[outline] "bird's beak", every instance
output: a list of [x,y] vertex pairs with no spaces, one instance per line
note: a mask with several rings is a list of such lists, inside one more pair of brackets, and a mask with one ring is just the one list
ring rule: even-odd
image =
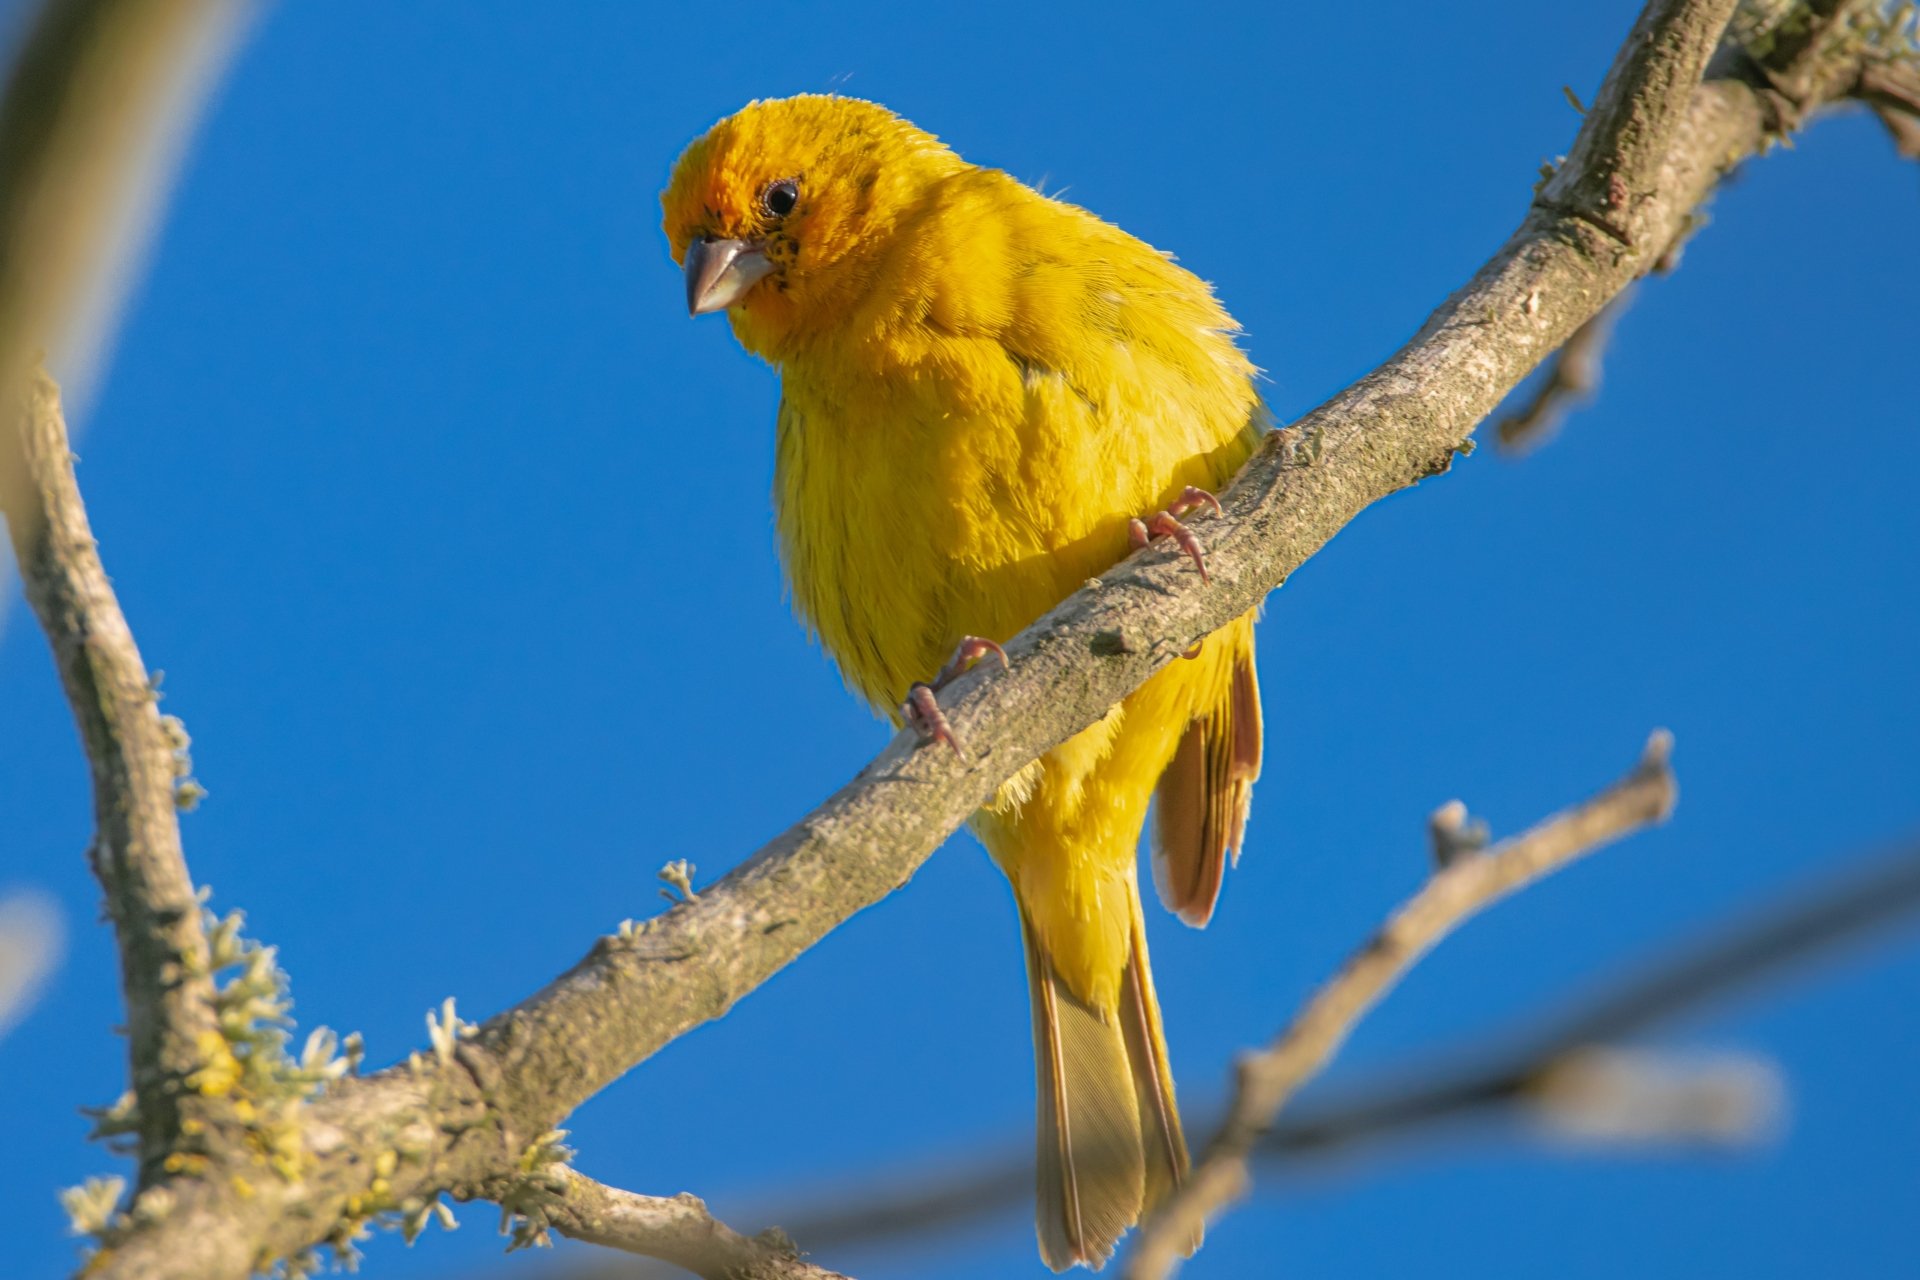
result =
[[746,240],[698,238],[693,241],[686,252],[684,264],[689,315],[697,315],[722,310],[732,305],[753,285],[772,271],[772,264],[760,244]]

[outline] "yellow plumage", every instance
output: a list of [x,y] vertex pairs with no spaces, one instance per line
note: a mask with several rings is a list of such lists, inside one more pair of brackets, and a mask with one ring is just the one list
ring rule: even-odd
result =
[[[694,309],[726,308],[740,342],[778,367],[782,380],[775,491],[778,531],[797,608],[860,695],[898,721],[911,684],[930,679],[965,635],[1004,641],[1129,552],[1128,521],[1165,507],[1188,487],[1221,488],[1252,451],[1266,420],[1232,321],[1204,283],[1138,239],[996,171],[969,165],[934,138],[874,104],[810,95],[754,104],[715,126],[684,153],[663,199],[672,254],[687,264]],[[1027,944],[1040,1077],[1040,1245],[1049,1265],[1100,1264],[1121,1232],[1185,1173],[1186,1159],[1146,957],[1134,851],[1157,787],[1156,864],[1163,900],[1196,925],[1210,914],[1224,861],[1236,855],[1261,748],[1251,615],[1232,623],[1010,783],[972,825],[1013,885]]]

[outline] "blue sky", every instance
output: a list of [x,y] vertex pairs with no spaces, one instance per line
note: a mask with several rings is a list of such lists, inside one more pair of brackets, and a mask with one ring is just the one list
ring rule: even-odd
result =
[[[1131,17],[1106,6],[776,6],[738,15],[637,5],[334,2],[271,9],[212,106],[84,430],[81,475],[111,573],[212,795],[185,827],[194,874],[281,951],[303,1021],[362,1031],[377,1064],[423,1043],[422,1014],[451,993],[472,1018],[526,995],[622,918],[657,908],[655,869],[680,857],[714,878],[852,774],[885,740],[786,611],[767,502],[777,384],[714,320],[691,322],[658,226],[657,192],[683,144],[749,98],[828,88],[883,100],[979,161],[1046,182],[1215,280],[1286,419],[1383,359],[1521,218],[1536,171],[1576,130],[1563,84],[1590,98],[1636,8],[1629,3],[1187,7]],[[1190,1110],[1216,1096],[1236,1048],[1266,1035],[1424,873],[1424,815],[1455,794],[1507,832],[1615,777],[1656,724],[1675,730],[1683,798],[1675,821],[1529,892],[1448,942],[1358,1035],[1343,1064],[1393,1066],[1568,994],[1641,954],[1920,824],[1915,365],[1919,178],[1865,118],[1847,118],[1750,167],[1719,200],[1678,275],[1647,285],[1616,337],[1602,401],[1524,462],[1482,453],[1364,514],[1270,601],[1260,640],[1270,752],[1244,860],[1204,934],[1157,914],[1148,927],[1176,1066]],[[1474,1131],[1273,1187],[1218,1229],[1190,1276],[1696,1276],[1909,1275],[1920,1168],[1920,948],[1877,947],[1680,1028],[1672,1043],[1763,1050],[1788,1073],[1793,1113],[1781,1139],[1748,1156],[1572,1155]],[[1028,1142],[1032,1087],[1021,962],[1006,888],[970,839],[957,837],[900,893],[857,918],[717,1024],[691,1034],[585,1107],[572,1124],[582,1170],[636,1191],[701,1193],[723,1213],[918,1160]],[[57,1274],[74,1256],[51,1190],[112,1166],[74,1111],[123,1088],[114,961],[85,869],[87,777],[40,638],[16,611],[0,643],[0,804],[9,817],[0,888],[39,886],[64,905],[71,952],[38,1008],[0,1044],[11,1253],[20,1274]],[[927,1251],[822,1257],[866,1277],[1040,1275],[1024,1210]],[[484,1205],[452,1236],[370,1244],[369,1275],[524,1275],[552,1260],[503,1259]]]

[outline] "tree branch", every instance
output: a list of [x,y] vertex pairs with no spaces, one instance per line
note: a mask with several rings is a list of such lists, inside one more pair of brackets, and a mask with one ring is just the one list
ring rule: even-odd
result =
[[[1622,246],[1632,247],[1640,227],[1635,207],[1651,197],[1662,178],[1670,143],[1687,118],[1694,93],[1736,7],[1737,0],[1651,0],[1642,13],[1614,61],[1565,163],[1548,179],[1538,198],[1539,205],[1583,220]],[[1673,228],[1666,228],[1661,244],[1671,239]]]
[[1503,1053],[1465,1065],[1431,1061],[1402,1074],[1403,1084],[1358,1089],[1345,1100],[1333,1099],[1270,1129],[1258,1143],[1259,1156],[1282,1159],[1339,1148],[1482,1107],[1526,1099],[1556,1064],[1589,1050],[1618,1045],[1658,1025],[1695,1012],[1708,1001],[1777,977],[1792,966],[1831,954],[1920,911],[1920,844],[1876,865],[1852,867],[1817,884],[1794,887],[1771,906],[1688,944],[1587,996],[1554,999],[1545,1012],[1523,1020],[1517,1029],[1484,1037],[1490,1043],[1509,1046]]
[[[574,1239],[669,1263],[706,1280],[848,1280],[842,1275],[802,1260],[792,1241],[776,1228],[748,1238],[715,1219],[701,1200],[689,1194],[665,1198],[640,1195],[606,1186],[571,1169],[560,1169],[549,1197],[534,1210],[537,1235],[549,1228]],[[494,1188],[487,1198],[511,1197],[511,1189]]]
[[1631,40],[1560,176],[1501,250],[1384,365],[1289,428],[1271,435],[1227,496],[1226,514],[1207,527],[1213,585],[1204,588],[1171,550],[1150,547],[1067,600],[1008,645],[1013,669],[965,676],[942,697],[957,735],[987,751],[963,763],[902,733],[851,783],[696,899],[600,942],[568,974],[429,1057],[337,1086],[307,1107],[301,1177],[236,1195],[214,1174],[174,1188],[165,1214],[118,1236],[90,1268],[92,1277],[235,1277],[327,1238],[370,1204],[483,1185],[589,1096],[687,1030],[716,1017],[856,911],[896,889],[998,784],[1095,719],[1200,638],[1258,603],[1369,503],[1446,470],[1478,424],[1526,373],[1659,257],[1724,171],[1767,141],[1767,115],[1751,84],[1728,78],[1691,89],[1731,0],[1708,4],[1655,3]]
[[[1263,1170],[1287,1171],[1311,1160],[1350,1155],[1370,1142],[1405,1138],[1435,1124],[1521,1108],[1534,1116],[1567,1100],[1541,1090],[1563,1064],[1601,1052],[1617,1061],[1631,1039],[1814,961],[1824,960],[1920,913],[1920,844],[1883,861],[1850,864],[1814,883],[1791,886],[1766,906],[1664,952],[1590,994],[1553,997],[1537,1012],[1475,1037],[1477,1047],[1437,1054],[1285,1109],[1251,1152]],[[933,1234],[1012,1208],[1031,1197],[1033,1172],[1030,1155],[1010,1150],[997,1158],[952,1153],[915,1159],[913,1168],[940,1170],[936,1175],[884,1170],[857,1184],[826,1189],[745,1215],[749,1221],[775,1221],[814,1251],[836,1253],[909,1237],[924,1248]],[[1661,1129],[1630,1134],[1635,1141],[1745,1141],[1752,1131],[1727,1131],[1724,1107],[1711,1114],[1669,1112]],[[537,1273],[576,1280],[628,1280],[657,1271],[587,1259]],[[1661,1055],[1653,1064],[1662,1070],[1672,1061]]]
[[92,772],[96,833],[89,854],[119,944],[134,1092],[138,1101],[142,1183],[160,1177],[186,1126],[203,1130],[221,1116],[222,1105],[195,1086],[193,1076],[226,1049],[216,1017],[207,939],[201,927],[201,905],[183,859],[177,814],[185,742],[177,721],[158,713],[158,697],[101,563],[74,476],[57,387],[42,373],[25,407],[10,405],[0,450],[21,479],[4,510],[27,599],[47,636]]
[[[1584,997],[1560,998],[1513,1030],[1486,1035],[1486,1042],[1508,1048],[1470,1062],[1428,1062],[1398,1075],[1403,1082],[1354,1089],[1346,1099],[1331,1099],[1269,1129],[1258,1142],[1256,1157],[1285,1160],[1341,1148],[1489,1106],[1529,1100],[1557,1065],[1589,1051],[1616,1046],[1656,1026],[1698,1011],[1706,1002],[1774,978],[1794,965],[1831,954],[1920,911],[1920,844],[1876,865],[1852,867],[1814,885],[1796,886],[1768,907],[1689,943]],[[817,1242],[811,1230],[800,1237]]]
[[1199,1238],[1206,1224],[1246,1192],[1248,1157],[1283,1105],[1335,1054],[1355,1026],[1422,956],[1465,920],[1514,891],[1643,826],[1666,819],[1678,795],[1668,763],[1671,739],[1663,730],[1652,737],[1637,768],[1617,785],[1591,800],[1485,852],[1457,852],[1308,1005],[1270,1047],[1241,1061],[1226,1119],[1180,1189],[1144,1225],[1122,1273],[1129,1280],[1156,1280],[1174,1270],[1185,1241]]

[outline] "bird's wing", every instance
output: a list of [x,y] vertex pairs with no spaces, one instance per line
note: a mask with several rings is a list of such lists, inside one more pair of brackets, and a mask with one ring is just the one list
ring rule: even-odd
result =
[[1163,904],[1189,925],[1202,928],[1211,918],[1228,862],[1237,862],[1250,807],[1252,787],[1261,770],[1262,721],[1250,619],[1240,619],[1209,641],[1226,646],[1221,672],[1212,693],[1187,726],[1174,757],[1158,781],[1155,797],[1154,881]]

